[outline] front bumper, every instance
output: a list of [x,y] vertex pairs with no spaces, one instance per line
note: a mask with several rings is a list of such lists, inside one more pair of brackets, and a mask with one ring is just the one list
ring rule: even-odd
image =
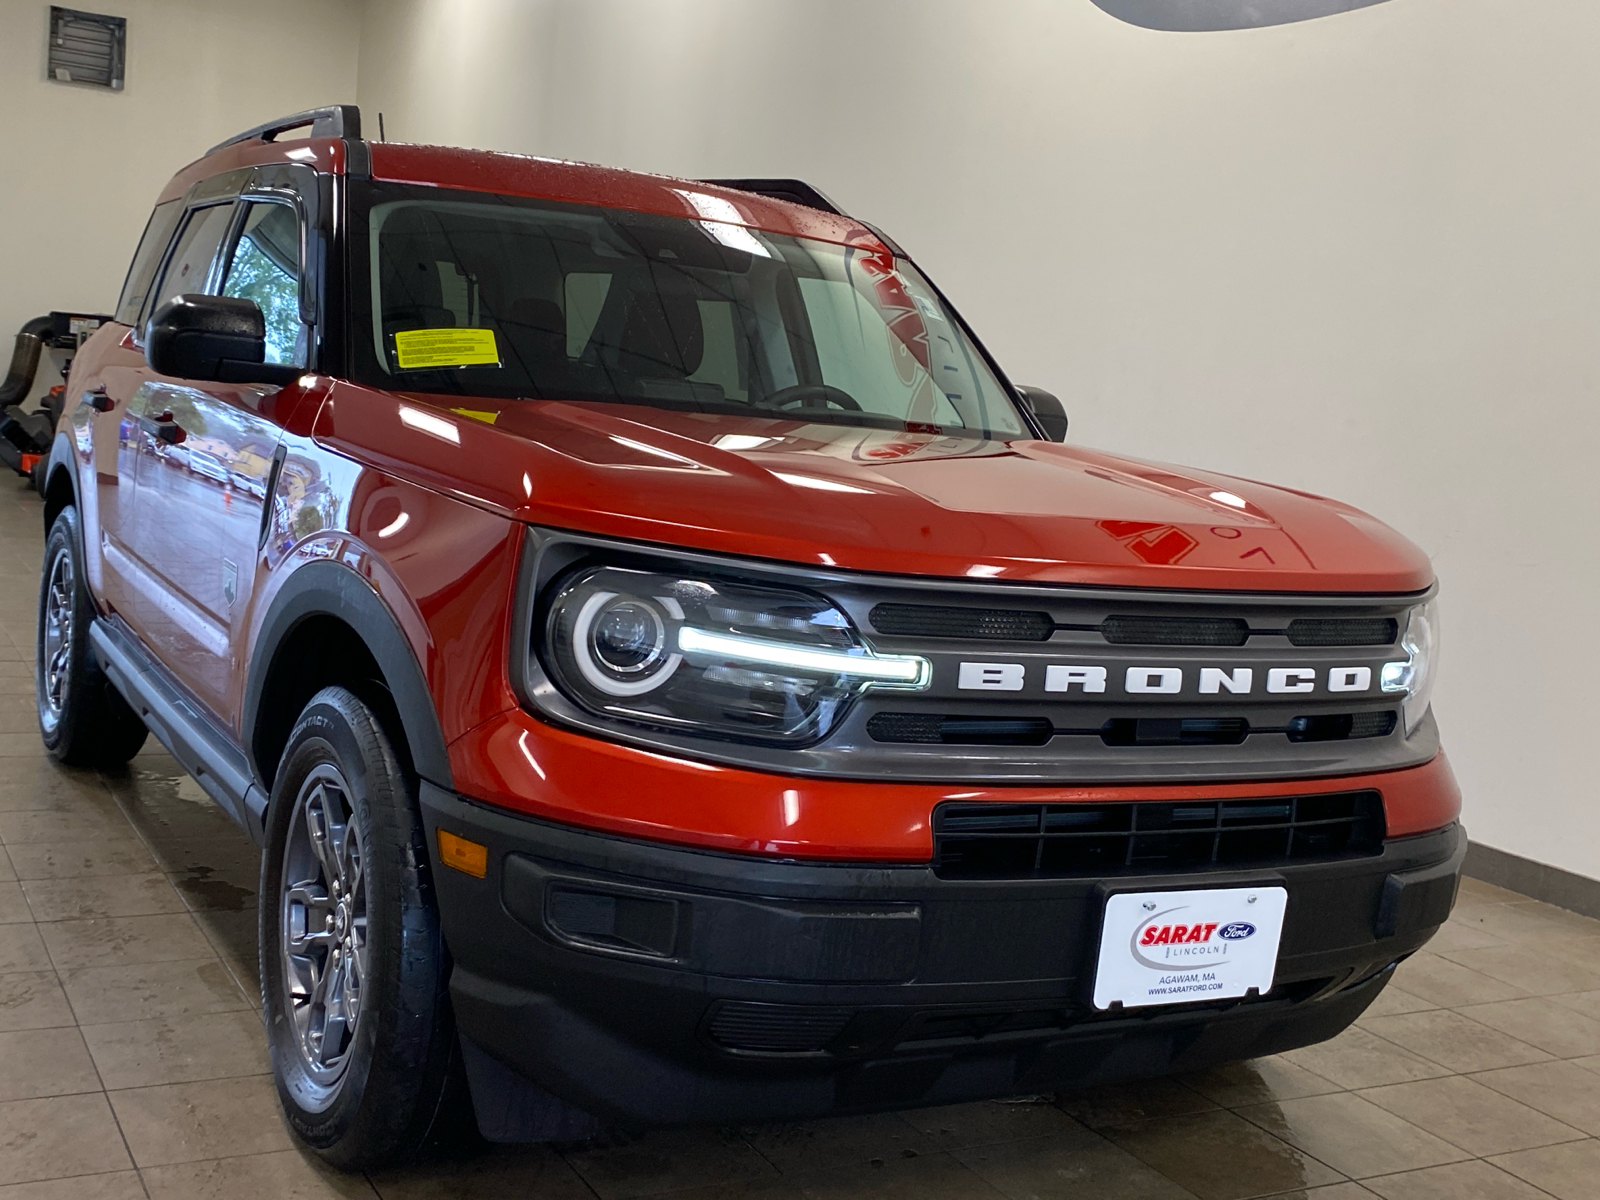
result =
[[1097,879],[945,881],[925,865],[817,864],[694,850],[590,832],[492,809],[424,784],[421,801],[432,847],[439,827],[490,847],[484,879],[434,865],[444,932],[455,966],[450,988],[463,1037],[543,1090],[610,1123],[651,1125],[780,1119],[954,1102],[1196,1068],[1325,1040],[1352,1022],[1385,986],[1395,962],[1418,949],[1449,914],[1467,841],[1458,825],[1386,842],[1381,855],[1263,870],[1117,878],[1117,890],[1256,885],[1285,885],[1289,898],[1274,989],[1262,998],[1102,1014],[1090,1002],[1098,928],[1107,886]]

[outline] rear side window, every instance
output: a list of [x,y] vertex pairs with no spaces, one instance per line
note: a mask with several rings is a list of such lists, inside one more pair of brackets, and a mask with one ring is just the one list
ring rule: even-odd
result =
[[301,366],[306,364],[307,328],[301,321],[299,304],[301,272],[299,223],[295,209],[285,203],[261,202],[249,203],[222,289],[222,295],[254,301],[263,313],[266,339],[266,363]]
[[182,211],[181,202],[175,198],[157,205],[148,222],[133,259],[118,302],[114,319],[121,324],[130,325],[136,324],[156,271]]
[[179,294],[205,292],[212,264],[227,232],[233,212],[233,205],[229,202],[196,210],[189,214],[170,257],[158,291],[149,309],[152,313],[168,300]]

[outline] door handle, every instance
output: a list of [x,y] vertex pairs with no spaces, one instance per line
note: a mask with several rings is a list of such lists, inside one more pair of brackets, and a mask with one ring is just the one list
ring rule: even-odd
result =
[[166,411],[153,418],[142,414],[135,419],[143,431],[157,439],[171,445],[179,444],[186,440],[186,432],[175,420],[170,411]]
[[90,406],[98,413],[105,413],[113,410],[117,402],[110,397],[105,387],[101,386],[82,393],[82,402]]

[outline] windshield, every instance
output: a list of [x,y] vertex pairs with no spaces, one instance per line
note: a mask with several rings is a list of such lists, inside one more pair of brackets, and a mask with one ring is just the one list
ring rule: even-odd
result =
[[[888,254],[758,231],[724,221],[683,219],[466,192],[372,184],[358,194],[351,246],[370,291],[356,313],[357,374],[387,389],[459,395],[624,402],[703,411],[798,416],[811,420],[998,438],[1030,436],[1004,390],[936,293],[911,265]],[[716,198],[685,191],[701,212]]]

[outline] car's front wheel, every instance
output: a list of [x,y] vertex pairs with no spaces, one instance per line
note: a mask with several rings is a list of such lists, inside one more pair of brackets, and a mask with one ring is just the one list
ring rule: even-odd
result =
[[36,644],[36,696],[39,725],[46,751],[56,760],[74,766],[120,766],[134,756],[146,740],[147,727],[107,679],[92,652],[88,635],[97,613],[85,579],[77,510],[69,505],[56,517],[47,539],[41,583]]
[[331,687],[312,697],[292,731],[275,780],[268,814],[259,908],[260,973],[270,1052],[280,1098],[292,1129],[329,1162],[347,1169],[367,1169],[403,1160],[423,1146],[452,1093],[460,1061],[446,988],[448,973],[414,786],[374,712],[347,689]]

